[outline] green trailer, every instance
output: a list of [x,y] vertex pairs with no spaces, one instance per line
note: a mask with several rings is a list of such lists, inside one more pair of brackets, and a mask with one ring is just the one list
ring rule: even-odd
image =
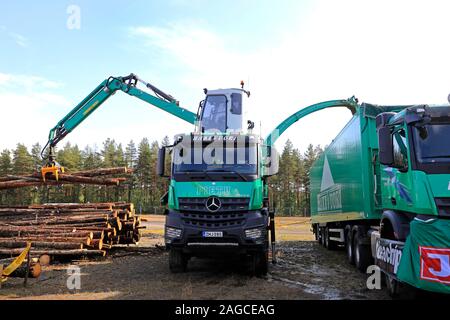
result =
[[387,286],[392,295],[398,295],[402,288],[411,286],[435,292],[450,293],[450,138],[450,107],[421,105],[413,106],[380,106],[362,103],[356,107],[352,118],[311,168],[311,213],[313,230],[318,241],[327,248],[331,250],[344,245],[350,263],[355,264],[359,270],[366,272],[368,266],[375,264],[379,266],[386,276]]

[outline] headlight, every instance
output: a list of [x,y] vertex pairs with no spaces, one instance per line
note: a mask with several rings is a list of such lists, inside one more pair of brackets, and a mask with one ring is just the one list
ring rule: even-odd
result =
[[180,238],[182,233],[182,230],[180,229],[170,227],[166,227],[165,230],[165,236],[168,238],[172,239],[176,238]]
[[261,238],[262,236],[262,232],[261,228],[256,228],[252,229],[249,229],[245,230],[245,235],[247,238],[256,239]]

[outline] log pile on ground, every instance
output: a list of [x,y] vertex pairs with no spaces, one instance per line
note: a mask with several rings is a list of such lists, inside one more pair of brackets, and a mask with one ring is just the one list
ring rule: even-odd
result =
[[108,250],[117,244],[136,244],[140,241],[141,217],[136,214],[133,204],[122,202],[96,203],[81,204],[59,203],[24,206],[0,206],[0,257],[10,257],[18,255],[26,246],[28,241],[32,243],[31,256],[36,257],[41,257],[40,261],[49,257],[69,259],[86,256],[105,256]]
[[79,171],[71,173],[58,173],[58,179],[52,174],[47,174],[44,179],[41,173],[37,172],[27,175],[20,176],[12,175],[8,175],[4,177],[0,177],[0,190],[20,188],[24,187],[48,185],[51,186],[65,184],[86,184],[95,185],[116,186],[128,179],[124,177],[117,177],[109,178],[104,176],[119,175],[127,175],[132,173],[132,169],[124,167],[113,168],[97,169],[85,171]]

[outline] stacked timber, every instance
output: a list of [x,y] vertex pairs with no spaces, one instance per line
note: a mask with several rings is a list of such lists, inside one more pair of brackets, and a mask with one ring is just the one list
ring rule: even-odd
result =
[[58,177],[52,174],[47,174],[44,178],[40,172],[35,172],[31,174],[18,176],[16,175],[8,175],[0,178],[0,190],[13,189],[17,188],[39,186],[46,185],[51,186],[65,184],[86,184],[93,185],[116,186],[127,180],[127,178],[121,177],[117,177],[109,178],[104,176],[117,175],[126,175],[132,173],[132,169],[124,167],[119,167],[115,168],[98,169],[83,171],[79,171],[71,173],[58,173]]
[[122,202],[115,202],[111,203],[55,203],[25,206],[0,206],[0,256],[16,256],[26,247],[28,241],[32,243],[31,256],[47,256],[59,258],[68,258],[84,256],[105,256],[108,250],[116,244],[136,244],[140,241],[141,218],[136,214],[133,204]]

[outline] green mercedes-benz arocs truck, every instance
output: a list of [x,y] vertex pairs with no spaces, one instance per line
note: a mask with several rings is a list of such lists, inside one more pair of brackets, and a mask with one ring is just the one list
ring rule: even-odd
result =
[[245,89],[233,89],[204,90],[206,97],[200,104],[196,129],[193,133],[176,135],[173,144],[160,149],[157,168],[159,176],[165,176],[167,148],[171,152],[170,171],[167,176],[170,181],[168,192],[163,198],[162,204],[167,205],[165,227],[165,243],[169,253],[169,267],[172,272],[185,272],[190,257],[222,257],[227,255],[241,258],[242,261],[249,261],[254,274],[266,274],[268,269],[269,239],[269,228],[271,232],[270,242],[274,243],[274,226],[273,211],[269,211],[267,178],[278,171],[276,150],[266,145],[264,140],[252,132],[254,125],[251,121],[244,122],[244,98],[250,95]]
[[[222,257],[227,255],[237,257],[250,262],[255,274],[266,274],[268,269],[269,229],[271,214],[268,205],[268,190],[265,180],[267,171],[263,164],[264,148],[263,141],[255,134],[220,134],[185,134],[176,136],[175,143],[171,148],[171,168],[169,189],[164,201],[167,205],[165,229],[165,241],[169,254],[169,267],[174,272],[181,272],[185,270],[191,257]],[[163,174],[163,167],[165,150],[161,149],[159,173]]]
[[450,107],[421,105],[407,106],[379,106],[365,103],[356,105],[353,117],[311,168],[311,213],[313,230],[318,241],[330,250],[344,245],[349,262],[356,265],[361,271],[366,272],[368,265],[377,264],[385,275],[387,287],[391,295],[396,295],[405,287],[413,287],[435,292],[450,294]]

